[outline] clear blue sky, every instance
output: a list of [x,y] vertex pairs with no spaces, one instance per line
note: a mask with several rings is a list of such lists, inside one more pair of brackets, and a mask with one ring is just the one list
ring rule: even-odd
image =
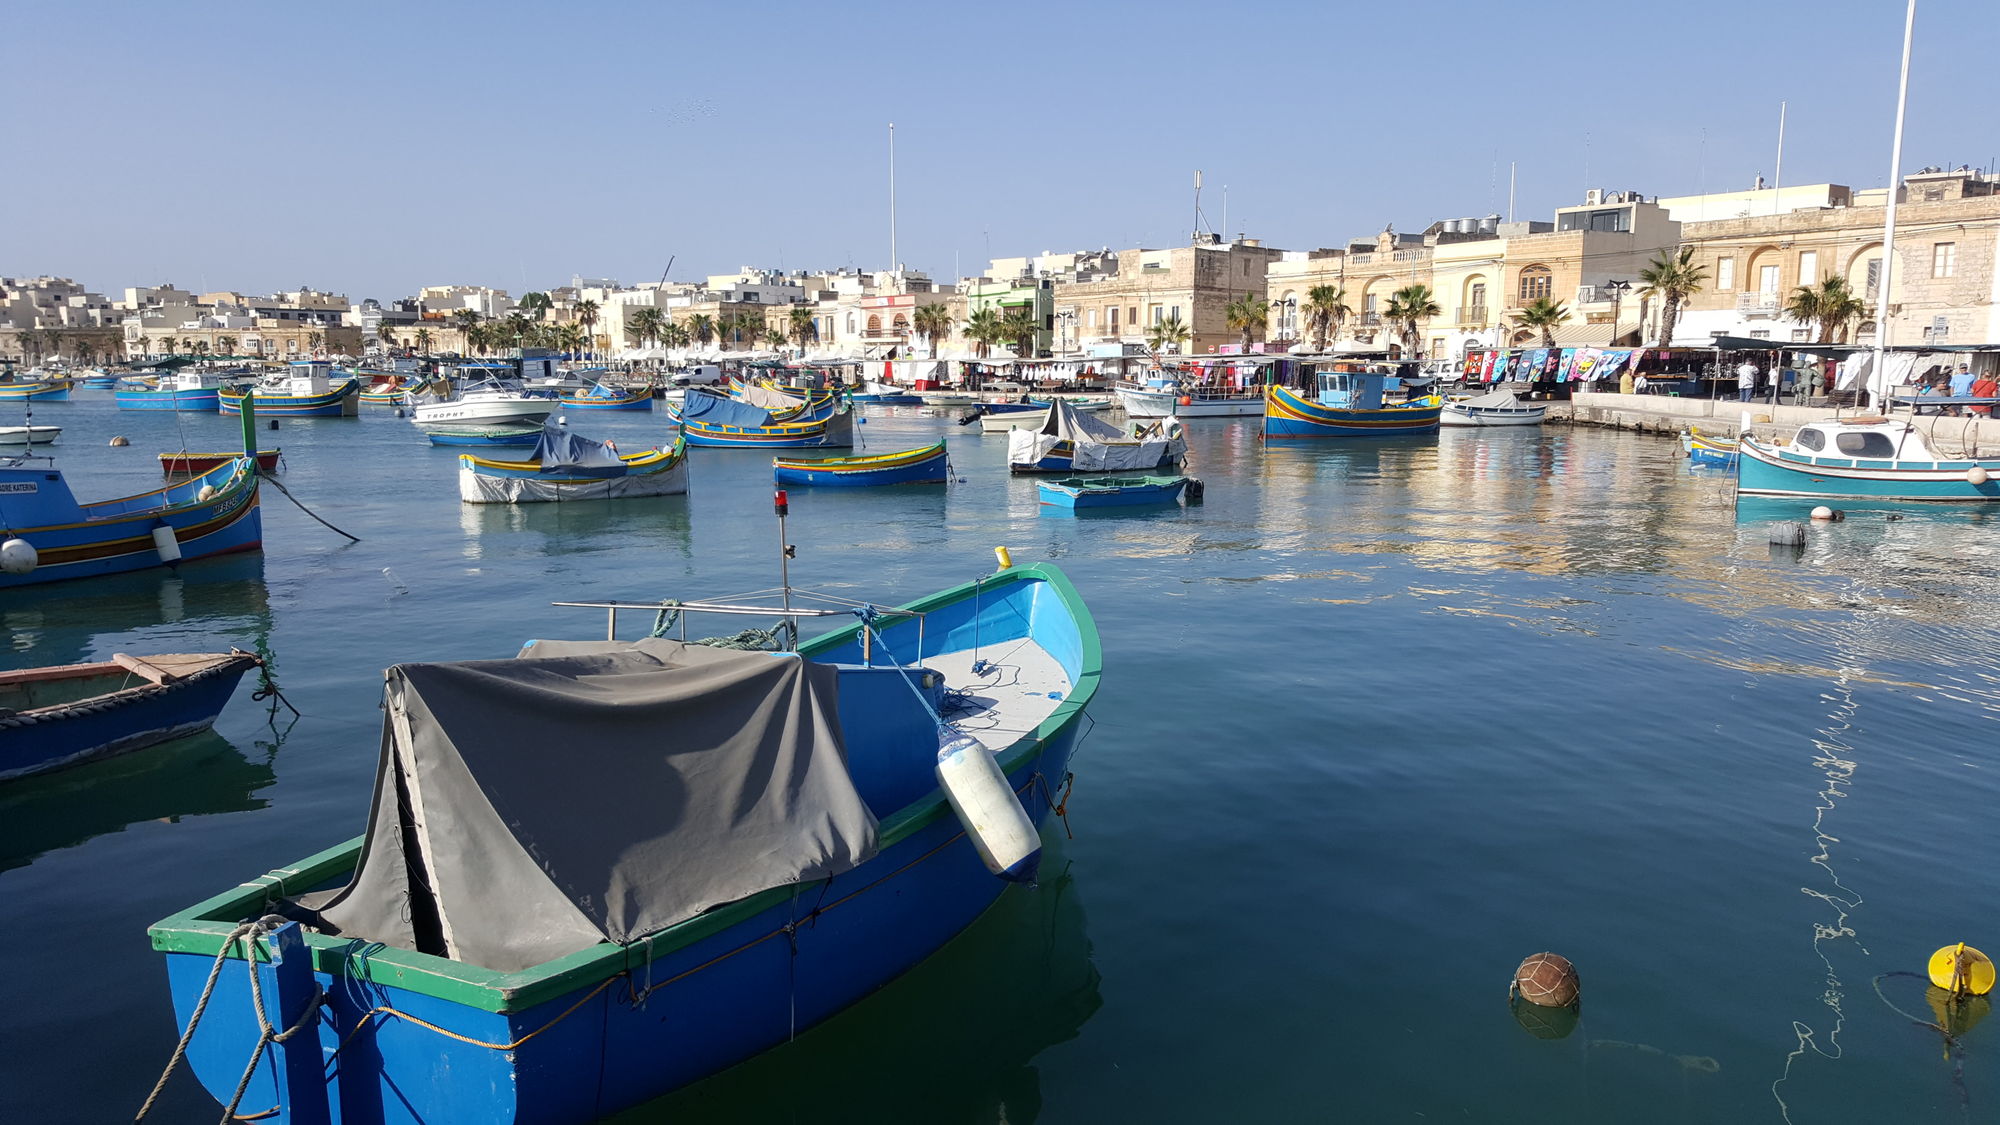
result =
[[[1205,212],[1220,227],[1222,184],[1229,187],[1229,227],[1286,248],[1308,248],[1442,218],[1506,210],[1508,162],[1518,165],[1517,217],[1542,219],[1592,186],[1668,195],[1731,189],[1772,174],[1779,101],[1790,101],[1784,182],[1885,183],[1903,2],[1693,0],[1675,4],[1115,4],[291,4],[198,8],[152,2],[90,6],[5,0],[6,72],[16,111],[0,188],[0,274],[59,273],[103,290],[160,282],[261,292],[302,285],[388,299],[425,284],[486,283],[519,292],[586,276],[656,279],[672,255],[677,279],[753,265],[880,268],[889,264],[886,123],[896,122],[901,259],[940,278],[978,270],[990,254],[1183,243],[1191,224],[1191,172],[1206,170]],[[2000,20],[1991,0],[1920,0],[1904,166],[1990,164],[2000,153]]]

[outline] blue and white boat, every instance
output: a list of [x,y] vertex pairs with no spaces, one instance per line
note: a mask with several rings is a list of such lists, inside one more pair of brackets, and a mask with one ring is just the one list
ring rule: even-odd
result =
[[359,379],[351,375],[338,379],[332,363],[322,360],[291,362],[288,371],[240,388],[225,388],[219,392],[218,405],[221,414],[239,414],[244,397],[253,393],[256,414],[295,417],[351,417],[357,415],[360,390]]
[[114,401],[119,410],[167,410],[195,413],[218,412],[221,392],[246,380],[242,372],[232,373],[176,371],[164,374],[149,382],[123,382],[113,389]]
[[1074,510],[1172,504],[1179,500],[1192,479],[1184,476],[1141,476],[1137,477],[1084,477],[1038,482],[1038,497],[1042,505]]
[[539,441],[542,430],[540,426],[515,425],[491,426],[431,426],[422,429],[432,445],[462,447],[521,448],[535,446]]
[[146,493],[84,504],[75,500],[60,470],[20,456],[0,459],[0,589],[175,564],[182,560],[257,549],[262,545],[257,463],[240,456],[206,472]]
[[564,394],[560,401],[565,408],[587,410],[651,411],[654,394],[649,386],[623,392],[601,383],[596,383],[581,391]]
[[1387,436],[1434,433],[1439,429],[1443,403],[1437,396],[1424,396],[1402,404],[1387,405],[1384,396],[1396,378],[1393,372],[1373,364],[1334,362],[1307,368],[1311,397],[1284,385],[1272,384],[1264,389],[1264,436],[1279,439]]
[[801,403],[790,409],[777,409],[714,394],[690,392],[678,409],[670,404],[667,408],[691,446],[754,448],[847,448],[853,446],[853,416],[833,395]]
[[1715,467],[1735,468],[1739,459],[1739,447],[1737,441],[1719,439],[1703,434],[1697,428],[1691,427],[1681,438],[1683,449],[1692,464]]
[[[1067,795],[1070,756],[1101,674],[1100,640],[1083,600],[1058,569],[1016,566],[892,610],[851,603],[788,611],[790,621],[822,615],[851,622],[788,653],[727,652],[668,641],[532,642],[516,659],[391,667],[377,780],[365,835],[221,892],[150,927],[187,1040],[186,1063],[204,1086],[236,1114],[282,1125],[308,1121],[405,1124],[589,1123],[698,1080],[781,1043],[866,997],[949,942],[1031,869],[1037,824]],[[261,1055],[243,1078],[267,1026],[304,1029]],[[244,958],[254,944],[263,1010],[256,1009]],[[725,614],[742,606],[672,606]],[[974,814],[972,793],[996,802]]]
[[1779,447],[1746,436],[1739,442],[1738,493],[1746,495],[1955,502],[2000,500],[2000,458],[1947,458],[1939,455],[1912,422],[1881,417],[1858,417],[1808,423],[1800,428],[1790,443]]
[[141,658],[118,653],[111,661],[0,672],[0,781],[52,771],[146,748],[209,729],[245,671],[261,663],[255,655],[234,650],[223,654],[153,655]]
[[50,379],[0,382],[0,401],[67,401],[75,382],[68,379],[55,378]]

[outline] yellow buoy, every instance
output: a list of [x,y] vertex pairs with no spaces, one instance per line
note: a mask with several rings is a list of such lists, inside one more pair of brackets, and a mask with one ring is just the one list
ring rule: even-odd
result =
[[1961,942],[1953,946],[1942,947],[1931,956],[1928,967],[1930,981],[1935,985],[1955,995],[1984,995],[1992,990],[1996,979],[1995,964],[1984,953]]
[[1012,567],[1011,552],[1006,546],[995,546],[994,553],[1000,569],[1004,570]]

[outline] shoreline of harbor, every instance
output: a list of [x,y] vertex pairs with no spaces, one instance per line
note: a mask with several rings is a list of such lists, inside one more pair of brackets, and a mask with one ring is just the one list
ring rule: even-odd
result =
[[[1747,413],[1750,429],[1758,438],[1786,438],[1808,422],[1882,415],[1862,407],[1809,406],[1670,396],[1580,392],[1568,400],[1549,403],[1548,421],[1676,436],[1692,425],[1722,437],[1740,437]],[[1911,419],[1941,452],[1962,447],[1970,449],[2000,449],[2000,419],[1933,414],[1914,415],[1897,409],[1891,417]]]

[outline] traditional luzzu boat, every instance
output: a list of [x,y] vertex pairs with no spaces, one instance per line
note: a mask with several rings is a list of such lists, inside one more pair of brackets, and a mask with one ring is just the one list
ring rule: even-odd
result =
[[1698,429],[1691,427],[1681,438],[1683,449],[1692,464],[1726,467],[1736,467],[1739,457],[1739,447],[1737,441],[1720,439],[1700,433]]
[[1164,419],[1141,429],[1137,436],[1128,437],[1116,426],[1076,410],[1063,401],[1055,403],[1039,426],[1012,430],[1009,435],[1009,469],[1015,473],[1066,473],[1088,471],[1148,472],[1177,466],[1186,453],[1186,443],[1174,419]]
[[429,426],[422,429],[432,445],[450,447],[529,447],[539,443],[541,431],[540,426],[502,425],[498,426]]
[[[853,622],[786,653],[729,652],[671,641],[531,642],[516,659],[390,667],[376,788],[364,835],[236,886],[152,925],[193,1073],[233,1114],[273,1123],[589,1123],[718,1072],[820,1023],[926,959],[1032,871],[1041,846],[1036,826],[1067,794],[1069,759],[1102,671],[1098,633],[1081,598],[1058,569],[1014,566],[893,610],[828,599],[784,611],[791,622],[826,614]],[[745,612],[743,605],[576,603],[648,612]],[[588,749],[549,769],[549,746]],[[259,1055],[260,1040],[294,1025],[302,1029]]]
[[592,410],[651,411],[653,395],[650,387],[627,391],[620,391],[601,383],[597,383],[580,392],[564,394],[559,401],[566,408]]
[[2000,500],[2000,459],[1944,458],[1932,449],[1924,434],[1908,421],[1876,416],[1805,423],[1787,445],[1766,444],[1746,435],[1739,444],[1738,493],[1746,495],[1951,502]]
[[820,486],[843,487],[884,485],[946,483],[949,476],[949,462],[945,442],[941,440],[929,446],[890,453],[862,457],[818,459],[814,460],[773,458],[775,483],[796,486]]
[[924,400],[917,394],[897,384],[864,380],[857,391],[849,393],[849,401],[858,404],[891,405],[922,405]]
[[350,417],[358,415],[359,381],[351,377],[335,382],[333,364],[323,360],[293,361],[288,372],[268,378],[248,387],[225,389],[218,393],[219,411],[224,414],[239,414],[245,394],[255,394],[255,410],[260,414],[291,417]]
[[119,410],[169,410],[194,413],[218,412],[221,392],[244,380],[242,373],[196,372],[179,371],[162,375],[152,382],[122,383],[114,389],[114,401]]
[[69,397],[75,382],[68,379],[48,379],[13,382],[0,382],[0,401],[30,400],[43,401],[66,401]]
[[668,410],[691,446],[761,448],[851,447],[853,443],[853,418],[844,405],[831,395],[800,404],[792,410],[774,409],[735,399],[704,393],[690,393],[679,407]]
[[1426,434],[1438,431],[1443,404],[1437,396],[1424,396],[1399,405],[1386,405],[1383,398],[1392,374],[1347,362],[1335,362],[1306,369],[1315,393],[1311,399],[1284,385],[1274,384],[1265,387],[1264,412],[1264,433],[1267,439],[1324,438]]
[[1173,504],[1194,482],[1194,478],[1182,476],[1140,476],[1136,477],[1100,477],[1074,478],[1038,482],[1038,497],[1041,504],[1058,508],[1078,510],[1100,508]]
[[145,493],[79,505],[58,469],[30,464],[29,457],[0,458],[0,589],[170,565],[178,561],[260,548],[261,532],[257,469],[249,458],[237,458],[198,476]]
[[1439,423],[1445,426],[1462,427],[1505,427],[1538,426],[1545,420],[1547,404],[1522,402],[1516,391],[1502,390],[1474,397],[1443,402]]
[[544,427],[530,459],[522,461],[490,460],[466,453],[460,456],[459,491],[464,503],[514,503],[579,501],[684,494],[688,489],[685,438],[677,439],[671,447],[621,455],[607,443],[595,441],[552,425]]
[[222,653],[136,657],[118,652],[111,661],[0,672],[0,781],[56,770],[149,747],[209,729],[233,693],[243,673],[261,662],[252,654],[234,651]]

